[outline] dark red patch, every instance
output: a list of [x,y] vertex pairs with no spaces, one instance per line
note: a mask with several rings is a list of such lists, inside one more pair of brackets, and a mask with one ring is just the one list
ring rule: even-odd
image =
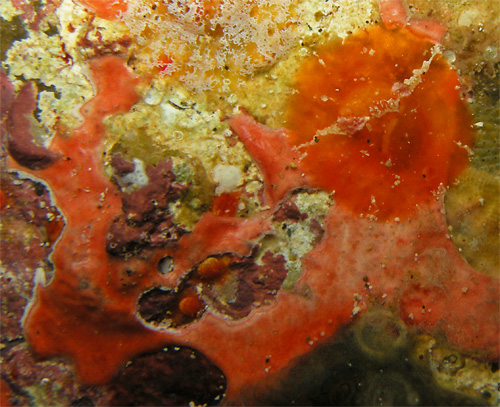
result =
[[275,255],[268,251],[264,255],[261,260],[261,264],[257,264],[255,257],[248,257],[240,259],[236,259],[228,266],[236,278],[236,290],[234,298],[232,301],[225,303],[219,301],[217,293],[224,281],[212,284],[208,283],[203,286],[202,291],[202,295],[210,299],[210,304],[220,312],[236,319],[242,318],[246,316],[256,307],[270,305],[281,288],[283,282],[287,275],[286,263],[283,255]]
[[[155,167],[147,166],[146,171],[149,181],[147,185],[130,193],[122,192],[122,214],[113,221],[109,228],[106,243],[106,249],[108,253],[119,256],[135,255],[147,248],[153,248],[164,247],[175,242],[185,233],[184,229],[173,222],[169,207],[169,203],[173,202],[181,197],[186,187],[176,182],[176,178],[172,171],[172,163],[168,162],[161,162]],[[114,155],[112,164],[118,174],[124,175],[134,170],[134,164],[125,160],[119,155]]]
[[226,387],[226,380],[222,371],[199,352],[190,348],[169,346],[158,352],[141,355],[134,358],[127,366],[113,381],[109,386],[109,391],[113,394],[109,405],[118,406],[186,406],[192,403],[196,405],[216,405],[223,395]]
[[36,102],[35,93],[32,83],[28,81],[21,89],[15,99],[11,104],[5,124],[8,135],[8,150],[11,156],[20,164],[31,169],[40,169],[45,168],[58,159],[58,155],[42,146],[35,144],[31,129],[31,123],[29,117],[33,117],[33,113],[36,107]]

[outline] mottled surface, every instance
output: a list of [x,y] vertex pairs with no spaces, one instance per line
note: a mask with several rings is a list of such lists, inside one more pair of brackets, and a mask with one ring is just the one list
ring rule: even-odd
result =
[[[188,188],[176,182],[175,176],[172,172],[172,166],[171,162],[159,162],[155,167],[148,166],[145,173],[148,178],[148,185],[140,187],[134,191],[130,192],[122,191],[122,214],[114,219],[108,230],[106,249],[110,254],[127,257],[139,254],[144,250],[167,246],[175,243],[186,230],[174,223],[170,211],[170,205],[175,203]],[[115,157],[112,162],[117,175],[126,175],[134,170],[134,164]]]
[[[410,30],[436,42],[448,26],[442,57],[460,69],[459,93],[472,108],[478,137],[470,170],[445,194],[438,190],[416,216],[388,223],[354,217],[337,203],[349,196],[310,189],[311,173],[297,150],[291,150],[284,110],[297,88],[292,77],[302,62],[337,37],[353,39],[352,32],[381,20],[376,2],[347,0],[283,2],[277,9],[273,0],[245,15],[251,1],[206,0],[179,14],[179,4],[134,2],[123,20],[116,17],[128,3],[85,0],[86,9],[71,1],[39,3],[21,0],[6,0],[1,7],[3,68],[8,77],[2,76],[2,143],[24,168],[9,158],[9,167],[45,180],[51,189],[6,172],[2,161],[1,204],[2,267],[1,404],[67,406],[228,404],[303,405],[498,405],[498,278],[497,274],[498,202],[493,193],[498,189],[498,82],[497,2],[465,3],[413,0],[405,7],[398,1],[380,1],[382,18],[387,25],[410,22]],[[239,177],[232,190],[218,196],[214,168],[237,169]],[[338,125],[347,133],[359,132],[366,120],[341,118]],[[148,185],[120,182],[140,167],[143,162]],[[273,29],[263,31],[266,42],[259,45],[258,21]],[[14,29],[6,38],[4,20]],[[220,34],[231,43],[221,46]],[[224,58],[201,58],[208,53]],[[55,163],[51,150],[61,154]],[[20,324],[26,311],[25,331]]]
[[108,387],[112,395],[109,402],[110,406],[175,406],[200,405],[214,405],[220,401],[225,391],[225,378],[222,372],[200,353],[189,348],[167,347],[158,352],[137,356],[118,374]]

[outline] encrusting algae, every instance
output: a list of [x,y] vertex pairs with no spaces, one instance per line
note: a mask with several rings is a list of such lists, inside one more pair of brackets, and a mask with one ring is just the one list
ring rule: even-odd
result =
[[[499,316],[498,255],[498,174],[475,167],[473,118],[463,97],[461,78],[441,53],[445,26],[432,20],[412,18],[402,0],[359,3],[359,14],[335,33],[321,34],[355,6],[344,1],[326,5],[316,1],[126,1],[82,0],[83,8],[66,0],[54,5],[59,17],[44,17],[58,28],[50,44],[61,44],[61,72],[83,90],[81,98],[67,90],[60,93],[64,101],[74,101],[79,114],[58,110],[58,91],[68,87],[40,60],[47,87],[40,85],[43,78],[18,64],[43,35],[35,30],[8,50],[2,77],[2,141],[8,154],[3,155],[1,211],[9,215],[17,195],[3,183],[41,181],[32,188],[40,207],[11,217],[29,216],[49,231],[53,275],[40,267],[25,278],[35,285],[18,334],[21,344],[7,339],[3,355],[9,363],[2,378],[2,403],[124,405],[177,405],[200,404],[253,405],[492,404],[498,401]],[[58,394],[45,382],[20,393],[17,382],[28,383],[29,373],[16,374],[15,365],[73,383]],[[61,357],[74,365],[76,380],[63,362],[34,360],[32,354],[43,360]],[[40,137],[32,131],[39,118],[38,129],[51,129],[52,138]]]

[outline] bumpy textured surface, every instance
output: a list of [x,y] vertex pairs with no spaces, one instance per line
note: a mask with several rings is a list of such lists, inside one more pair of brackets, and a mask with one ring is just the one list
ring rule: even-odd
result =
[[[12,44],[3,63],[2,85],[2,240],[11,250],[2,252],[2,405],[190,405],[194,404],[323,405],[409,404],[414,405],[493,405],[498,403],[499,311],[498,258],[498,178],[491,160],[491,117],[478,112],[480,103],[496,103],[483,88],[489,83],[484,73],[458,75],[437,43],[447,40],[443,24],[455,10],[445,4],[432,22],[401,1],[355,2],[193,1],[138,2],[86,0],[79,4],[64,0],[39,13],[28,1],[2,6],[2,15],[11,20],[16,13],[30,23],[27,37]],[[465,9],[456,24],[472,24],[472,10]],[[478,149],[474,151],[474,129],[478,129]]]

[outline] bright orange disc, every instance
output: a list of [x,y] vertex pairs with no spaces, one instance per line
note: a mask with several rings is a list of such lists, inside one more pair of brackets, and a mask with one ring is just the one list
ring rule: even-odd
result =
[[297,92],[292,96],[287,113],[287,126],[291,131],[291,138],[296,146],[308,143],[298,151],[308,154],[302,161],[313,184],[318,187],[335,192],[336,202],[349,208],[356,214],[372,215],[380,220],[409,217],[417,206],[430,200],[440,184],[449,185],[468,164],[468,153],[465,146],[470,146],[473,140],[470,113],[460,97],[458,75],[439,54],[432,58],[432,43],[417,37],[405,29],[389,30],[382,26],[375,25],[348,37],[342,42],[333,43],[318,49],[316,55],[306,60],[297,72],[296,83]]

